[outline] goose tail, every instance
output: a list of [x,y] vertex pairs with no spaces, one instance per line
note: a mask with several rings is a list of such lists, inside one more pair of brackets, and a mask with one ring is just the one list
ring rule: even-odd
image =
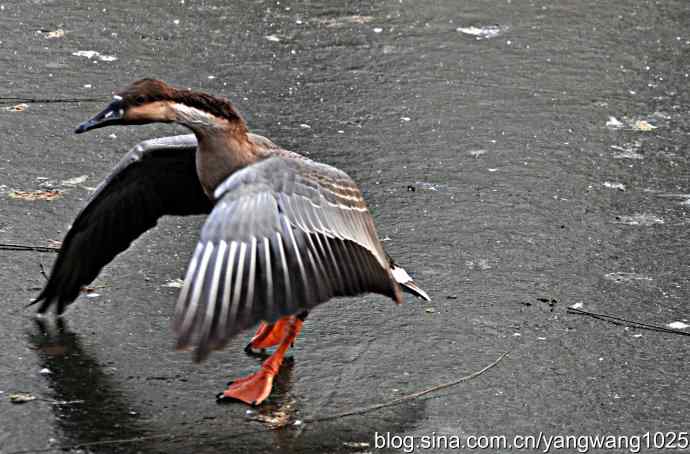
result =
[[391,261],[391,272],[393,277],[402,288],[402,290],[426,301],[431,301],[431,299],[427,293],[417,285],[405,270]]

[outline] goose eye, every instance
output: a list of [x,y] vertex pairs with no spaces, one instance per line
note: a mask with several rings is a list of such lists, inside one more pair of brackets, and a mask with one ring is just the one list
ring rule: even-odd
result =
[[145,102],[145,98],[141,95],[136,97],[135,102],[136,105],[140,105],[144,103]]

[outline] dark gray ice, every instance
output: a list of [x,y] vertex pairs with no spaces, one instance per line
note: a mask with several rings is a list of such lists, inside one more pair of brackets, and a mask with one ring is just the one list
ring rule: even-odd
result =
[[[73,128],[99,110],[113,91],[141,77],[157,77],[176,85],[228,96],[245,115],[252,129],[286,147],[345,170],[361,185],[387,249],[434,299],[430,304],[411,299],[399,307],[378,295],[333,301],[313,311],[267,406],[217,405],[213,397],[229,380],[254,371],[260,361],[241,352],[250,332],[201,365],[193,365],[189,354],[173,352],[171,317],[180,279],[197,239],[201,218],[167,218],[108,266],[59,326],[50,319],[41,327],[24,307],[44,284],[39,265],[51,266],[55,253],[0,250],[0,344],[0,453],[67,451],[82,452],[375,452],[374,433],[482,435],[593,434],[640,435],[647,431],[688,431],[690,401],[688,336],[643,330],[567,313],[570,306],[688,332],[690,288],[690,27],[688,1],[433,1],[151,1],[147,3],[37,0],[29,2],[0,2],[0,132],[0,243],[51,247],[62,237],[91,192],[128,149],[143,139],[183,132],[168,126],[108,128],[75,137]],[[368,413],[318,422],[307,421],[396,398],[479,370],[507,350],[511,355],[480,377],[422,399]],[[29,393],[38,399],[13,405],[10,394]],[[59,191],[51,201],[39,199],[48,190]],[[271,422],[284,421],[283,429],[271,430]]]

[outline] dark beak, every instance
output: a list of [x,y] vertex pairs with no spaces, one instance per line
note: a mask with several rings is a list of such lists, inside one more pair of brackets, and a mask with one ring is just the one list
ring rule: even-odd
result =
[[79,125],[75,131],[78,134],[91,130],[111,125],[123,124],[123,114],[124,112],[121,100],[113,100],[105,109],[89,120]]

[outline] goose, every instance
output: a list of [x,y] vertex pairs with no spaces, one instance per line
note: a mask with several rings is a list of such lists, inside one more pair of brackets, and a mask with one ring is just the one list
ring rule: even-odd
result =
[[116,94],[104,110],[76,128],[78,134],[106,126],[157,123],[178,123],[193,133],[144,141],[130,150],[97,189],[76,218],[65,237],[44,288],[31,304],[38,304],[39,315],[54,307],[58,317],[111,260],[165,215],[208,215],[186,272],[172,320],[178,350],[192,350],[195,363],[203,360],[213,351],[221,349],[240,331],[260,324],[244,351],[250,353],[276,347],[257,372],[232,382],[216,397],[220,401],[236,400],[258,406],[270,395],[274,378],[311,308],[334,297],[354,296],[369,292],[381,294],[401,303],[401,289],[427,301],[430,297],[384,251],[371,215],[357,185],[345,172],[275,145],[270,139],[249,132],[246,122],[228,99],[190,90],[175,88],[158,79],[141,79]]

